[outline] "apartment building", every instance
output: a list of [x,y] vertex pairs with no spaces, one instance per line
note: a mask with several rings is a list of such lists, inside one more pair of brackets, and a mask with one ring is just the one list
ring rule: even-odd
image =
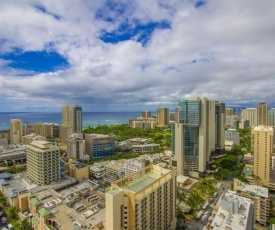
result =
[[162,167],[159,165],[151,165],[143,169],[126,177],[112,183],[110,188],[107,189],[105,194],[106,198],[106,229],[110,230],[125,229],[131,230],[154,229],[163,229],[172,230],[176,229],[176,168],[172,167]]
[[246,108],[241,111],[241,116],[243,120],[248,120],[249,122],[249,126],[252,127],[257,126],[257,110],[254,108]]
[[168,127],[170,124],[170,115],[169,108],[157,108],[157,126],[162,127]]
[[66,105],[62,106],[62,125],[71,125],[72,129],[72,133],[81,133],[82,131],[82,107],[78,105]]
[[257,126],[251,131],[252,137],[252,149],[254,153],[254,166],[253,170],[255,176],[259,177],[260,181],[258,181],[260,185],[269,186],[270,182],[271,164],[272,151],[273,145],[273,131],[272,127],[264,126]]
[[257,105],[257,125],[260,126],[258,125],[263,125],[267,126],[268,124],[268,105],[266,103],[262,102]]
[[234,189],[237,193],[237,195],[251,199],[254,203],[254,220],[258,223],[265,226],[268,226],[270,221],[270,203],[269,192],[268,188],[258,186],[254,185],[246,184],[237,179],[234,179]]
[[20,119],[10,119],[10,136],[9,141],[10,139],[10,144],[18,144],[22,143],[22,123]]
[[54,182],[60,181],[60,161],[59,148],[51,143],[46,141],[37,140],[32,142],[26,147],[27,157],[27,173],[29,177],[32,181],[38,185],[46,185],[50,184]]
[[71,135],[70,135],[68,139],[67,140],[67,154],[68,158],[73,158],[77,160],[81,160],[84,159],[85,155],[85,140],[83,140],[83,136],[84,135],[75,133]]
[[234,143],[234,144],[238,145],[240,144],[240,140],[239,133],[236,129],[227,129],[225,132],[225,141],[233,141]]

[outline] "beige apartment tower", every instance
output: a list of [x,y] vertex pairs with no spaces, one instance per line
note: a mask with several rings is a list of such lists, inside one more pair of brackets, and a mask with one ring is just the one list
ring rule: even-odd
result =
[[272,127],[264,126],[256,126],[252,131],[252,146],[254,154],[254,175],[260,178],[259,185],[269,186],[270,180],[271,159],[272,155],[273,137],[273,131]]
[[[151,165],[111,184],[111,187],[107,189],[105,194],[106,198],[106,229],[111,230],[125,229],[130,230],[157,229],[165,229],[174,230],[176,227],[176,167],[162,167],[158,165]],[[135,175],[144,175],[140,177],[135,177]],[[144,173],[140,173],[141,170]]]
[[27,173],[29,177],[35,184],[40,185],[46,185],[50,184],[54,182],[60,181],[60,161],[59,148],[50,142],[38,140],[32,142],[29,146],[28,144],[26,149],[27,155]]
[[71,125],[73,134],[74,133],[81,133],[82,131],[82,107],[78,105],[64,105],[66,106],[62,106],[62,125]]
[[234,114],[234,109],[232,108],[226,108],[226,116],[233,116]]
[[149,111],[146,111],[142,112],[142,117],[145,118],[150,118],[151,116],[151,112]]
[[249,127],[252,127],[257,126],[257,110],[254,108],[246,108],[241,111],[241,116],[243,120],[248,120],[249,122]]
[[11,119],[10,122],[10,144],[18,144],[22,143],[22,123],[20,119]]
[[169,108],[158,108],[157,111],[157,126],[162,127],[168,127],[169,125],[170,119],[170,115]]
[[257,107],[257,125],[263,125],[267,126],[268,124],[268,105],[266,103],[262,102],[263,103],[259,103]]

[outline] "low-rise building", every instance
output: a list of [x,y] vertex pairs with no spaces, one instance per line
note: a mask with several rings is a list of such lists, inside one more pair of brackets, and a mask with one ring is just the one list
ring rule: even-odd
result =
[[81,181],[84,180],[89,179],[89,167],[87,165],[79,163],[80,162],[75,162],[71,160],[68,161],[70,162],[66,162],[65,165],[65,174],[76,179],[77,181]]
[[135,172],[136,172],[145,167],[144,161],[143,163],[142,161],[135,159],[137,160],[130,160],[125,162],[124,166],[125,172],[125,176],[127,176]]
[[8,165],[14,164],[17,163],[25,163],[26,161],[26,145],[20,144],[15,145],[11,144],[11,145],[0,146],[0,163],[4,163]]
[[236,129],[229,129],[225,131],[225,141],[233,141],[234,143],[234,144],[238,145],[240,144],[240,140],[239,133]]
[[117,161],[112,161],[108,164],[105,165],[105,174],[104,179],[109,182],[111,182],[116,181],[116,180],[125,176],[125,172],[124,165],[125,161],[121,160]]
[[254,185],[246,184],[237,179],[234,179],[234,188],[237,193],[237,195],[248,198],[254,201],[254,220],[258,223],[265,226],[268,226],[270,221],[270,203],[269,192],[268,188],[258,186]]
[[225,151],[231,151],[234,145],[234,142],[232,141],[225,141],[225,146],[224,144],[225,148]]
[[30,144],[32,141],[37,140],[42,140],[46,141],[45,137],[44,137],[40,135],[34,134],[36,133],[32,133],[28,135],[22,137],[22,143],[26,145]]
[[160,145],[158,144],[150,143],[152,144],[136,145],[132,145],[132,150],[134,153],[138,153],[151,152],[158,151],[160,149]]

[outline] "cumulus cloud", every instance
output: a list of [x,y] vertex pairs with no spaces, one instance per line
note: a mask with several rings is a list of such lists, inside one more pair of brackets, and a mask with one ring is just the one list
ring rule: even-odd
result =
[[[81,104],[86,111],[126,110],[139,110],[161,106],[176,107],[178,100],[195,96],[205,96],[211,99],[223,101],[228,105],[254,106],[261,100],[274,106],[275,86],[274,76],[275,70],[275,3],[271,0],[252,2],[248,0],[236,1],[227,0],[223,1],[216,0],[200,1],[180,0],[166,1],[160,0],[138,1],[84,1],[50,0],[46,1],[32,0],[23,1],[3,1],[0,6],[0,87],[1,111],[32,110],[46,110],[51,109],[59,111],[63,104],[76,103]],[[55,52],[63,56],[69,64],[69,68],[50,72],[38,72],[10,67],[11,60],[2,57],[15,52],[25,53],[30,51]],[[106,35],[110,36],[108,42],[101,38]]]

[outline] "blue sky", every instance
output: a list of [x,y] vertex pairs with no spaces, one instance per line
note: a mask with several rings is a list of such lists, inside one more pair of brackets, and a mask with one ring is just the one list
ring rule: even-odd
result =
[[275,107],[275,82],[274,78],[275,66],[275,2],[271,0],[252,2],[248,0],[237,1],[225,0],[179,0],[167,1],[161,0],[139,1],[102,1],[42,0],[13,1],[3,0],[0,6],[0,112],[11,111],[59,111],[64,104],[81,104],[86,111],[139,111],[145,109],[154,110],[158,107],[176,108],[178,100],[198,96],[202,96],[225,102],[227,106],[255,106],[258,102],[264,101]]

